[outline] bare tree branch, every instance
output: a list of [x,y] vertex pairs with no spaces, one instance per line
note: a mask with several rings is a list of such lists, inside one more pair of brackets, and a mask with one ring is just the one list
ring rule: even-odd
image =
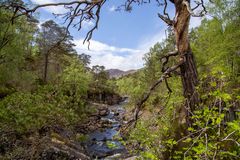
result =
[[[79,0],[77,1],[64,2],[56,3],[48,3],[46,4],[38,5],[32,8],[27,7],[22,4],[12,2],[3,4],[5,9],[13,10],[14,14],[12,18],[12,23],[14,23],[14,20],[20,16],[24,16],[31,17],[33,13],[35,13],[38,9],[51,6],[63,6],[67,11],[66,13],[60,14],[55,14],[55,16],[60,16],[65,19],[64,20],[64,21],[67,25],[67,31],[72,24],[74,27],[78,26],[79,31],[82,27],[84,21],[94,21],[94,25],[89,31],[86,36],[84,40],[84,44],[86,41],[90,44],[89,42],[92,37],[93,33],[98,27],[98,25],[100,17],[100,13],[102,6],[106,1],[107,0]],[[74,21],[79,18],[79,21]]]
[[174,25],[174,21],[167,17],[162,15],[159,13],[158,12],[158,17],[164,21],[164,22],[170,26],[173,26]]
[[196,6],[193,8],[192,7],[192,11],[193,11],[198,8],[201,4],[199,1],[195,1]]
[[159,84],[161,84],[164,80],[168,78],[171,73],[172,72],[178,69],[181,65],[185,63],[185,58],[181,58],[179,62],[175,65],[167,69],[161,76],[149,89],[143,96],[143,98],[138,101],[135,107],[134,111],[134,115],[132,119],[128,122],[127,128],[133,125],[135,127],[137,123],[138,118],[140,110],[142,109],[143,104],[147,101],[149,97]]
[[170,52],[166,55],[162,57],[161,56],[162,66],[162,70],[160,70],[164,73],[166,70],[167,69],[165,65],[168,63],[170,57],[175,56],[179,55],[178,54],[178,51],[172,51],[174,52]]
[[[191,16],[196,17],[200,17],[204,16],[207,12],[206,8],[204,4],[204,1],[202,0],[200,0],[200,3],[199,1],[195,1],[195,2],[197,5],[192,9],[191,9],[189,1],[185,0],[183,0],[182,3],[186,6],[188,11],[191,15]],[[202,10],[198,13],[197,14],[195,13],[194,12],[195,9],[196,11],[197,7],[198,9],[200,5],[202,8]]]
[[125,9],[127,11],[131,11],[132,9],[132,4],[134,3],[138,3],[136,4],[141,5],[146,3],[150,3],[152,1],[150,0],[126,0],[125,4],[123,5],[122,5]]
[[[162,5],[164,6],[163,13],[165,15],[160,15],[162,14],[158,13],[158,17],[161,19],[170,26],[173,26],[174,25],[174,21],[170,19],[170,17],[168,13],[167,14],[167,9],[168,5],[167,0],[164,0],[164,3]],[[158,3],[158,0],[157,1]]]

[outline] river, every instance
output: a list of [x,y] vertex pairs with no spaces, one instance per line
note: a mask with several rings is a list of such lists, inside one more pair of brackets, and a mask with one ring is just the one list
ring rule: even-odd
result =
[[122,122],[122,118],[125,112],[124,105],[129,102],[127,97],[124,101],[119,104],[114,104],[116,105],[109,106],[109,113],[105,116],[101,116],[101,121],[109,121],[111,125],[110,126],[105,128],[99,129],[89,134],[89,138],[87,142],[86,148],[91,157],[95,159],[108,160],[116,159],[123,155],[127,152],[124,146],[121,142],[121,136],[119,132],[119,130],[123,121]]

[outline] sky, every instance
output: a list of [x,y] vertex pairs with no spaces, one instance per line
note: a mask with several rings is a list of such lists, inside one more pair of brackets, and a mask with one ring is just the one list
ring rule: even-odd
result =
[[[83,44],[83,40],[85,37],[87,32],[93,25],[93,21],[85,22],[81,31],[74,28],[70,28],[70,33],[74,38],[75,48],[79,54],[84,53],[91,56],[91,65],[102,65],[106,67],[106,69],[119,69],[123,70],[138,69],[144,67],[144,62],[142,58],[156,42],[161,42],[166,37],[165,30],[167,29],[167,25],[158,18],[157,13],[162,12],[162,7],[158,7],[154,1],[152,3],[139,6],[135,5],[131,13],[123,11],[116,11],[115,9],[120,5],[124,4],[124,0],[107,0],[102,9],[100,15],[100,20],[98,29],[94,31],[90,46],[90,51],[88,48],[88,44]],[[38,10],[38,17],[41,23],[46,21],[52,19],[58,23],[64,25],[61,18],[55,18],[52,13],[64,13],[64,7],[47,7]],[[69,1],[70,0],[29,0],[34,4],[38,4]],[[191,28],[198,26],[201,22],[201,18],[192,18],[190,24]],[[173,6],[169,5],[168,11],[173,17],[174,10]]]

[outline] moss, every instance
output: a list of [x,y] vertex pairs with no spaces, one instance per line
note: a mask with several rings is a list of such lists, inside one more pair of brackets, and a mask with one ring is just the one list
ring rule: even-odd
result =
[[87,141],[89,138],[89,136],[87,135],[82,134],[78,133],[76,135],[76,139],[75,137],[76,141],[83,142]]

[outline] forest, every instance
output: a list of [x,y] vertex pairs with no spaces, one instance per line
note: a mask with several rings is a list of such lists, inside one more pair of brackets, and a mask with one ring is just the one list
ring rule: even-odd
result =
[[[115,160],[196,160],[240,160],[240,0],[214,0],[207,2],[202,0],[191,2],[187,0],[158,0],[154,1],[136,0],[123,0],[123,5],[116,9],[131,12],[134,8],[156,2],[163,11],[158,17],[168,26],[166,38],[152,46],[143,57],[144,67],[120,76],[112,77],[109,71],[103,65],[91,65],[91,56],[85,53],[78,53],[75,47],[74,38],[69,29],[74,26],[81,30],[82,24],[85,20],[96,20],[91,29],[86,33],[84,41],[91,49],[91,40],[101,20],[100,12],[103,6],[111,0],[84,0],[34,5],[24,0],[0,0],[0,159],[7,160],[86,160],[90,159]],[[41,24],[38,18],[38,9],[48,6],[63,6],[68,10],[67,14],[57,15],[65,21],[65,25],[57,23],[54,19],[50,19]],[[191,16],[202,16],[201,25],[189,29],[189,21]],[[173,20],[169,15],[167,8],[171,3],[175,9],[175,16]],[[196,13],[193,11],[200,6],[201,10]],[[190,9],[191,4],[195,2],[195,7]]]

